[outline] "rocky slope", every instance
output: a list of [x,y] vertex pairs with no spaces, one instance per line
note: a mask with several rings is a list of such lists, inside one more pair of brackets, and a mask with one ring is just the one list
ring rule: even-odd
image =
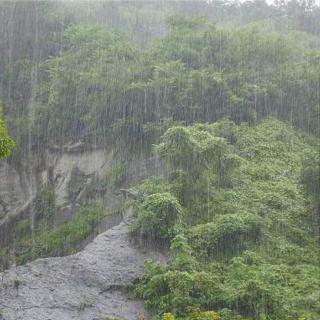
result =
[[0,304],[2,319],[9,320],[54,320],[59,319],[63,320],[80,319],[87,320],[100,319],[104,317],[116,317],[131,320],[143,318],[145,311],[139,302],[129,298],[127,288],[131,283],[141,272],[143,268],[143,262],[146,256],[131,243],[127,231],[127,223],[125,221],[96,237],[84,250],[74,255],[64,257],[40,259],[23,266],[12,268],[0,274]]

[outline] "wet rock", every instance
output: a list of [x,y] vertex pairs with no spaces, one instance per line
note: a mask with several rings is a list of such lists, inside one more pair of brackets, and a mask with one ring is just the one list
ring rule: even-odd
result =
[[76,154],[63,153],[57,159],[54,166],[54,172],[56,203],[57,207],[62,207],[80,200],[79,198],[83,197],[83,191],[96,179],[102,178],[105,174],[109,165],[111,155],[106,153],[104,150],[95,150],[88,152],[84,152]]
[[133,280],[143,271],[143,262],[146,257],[142,252],[132,245],[129,238],[126,221],[101,234],[80,253],[66,257],[39,259],[24,266],[9,269],[0,275],[0,306],[5,320],[45,320],[98,319],[102,317],[116,317],[130,320],[137,319],[143,315],[145,311],[141,303],[129,297],[127,290]]

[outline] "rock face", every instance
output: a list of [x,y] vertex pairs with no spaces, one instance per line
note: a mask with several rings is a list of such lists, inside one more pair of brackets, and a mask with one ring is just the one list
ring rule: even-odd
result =
[[[78,206],[92,199],[96,200],[109,211],[118,210],[124,201],[119,192],[113,192],[103,187],[105,181],[116,163],[112,150],[104,149],[87,150],[67,147],[58,150],[47,150],[44,154],[36,155],[26,163],[18,168],[4,160],[0,162],[0,247],[4,246],[13,241],[11,237],[14,226],[23,219],[29,219],[32,225],[40,218],[36,205],[43,189],[49,187],[54,195],[54,226],[64,223],[72,218]],[[130,160],[127,170],[127,183],[132,185],[146,176],[159,173],[160,167],[156,158],[136,158]]]
[[116,317],[131,320],[143,318],[145,313],[141,303],[129,298],[126,290],[128,285],[142,272],[145,255],[132,245],[128,235],[126,222],[123,222],[100,235],[82,251],[74,255],[64,257],[40,259],[23,266],[9,269],[0,275],[0,306],[3,319],[8,320],[62,320],[81,319],[86,320],[101,319],[105,317]]

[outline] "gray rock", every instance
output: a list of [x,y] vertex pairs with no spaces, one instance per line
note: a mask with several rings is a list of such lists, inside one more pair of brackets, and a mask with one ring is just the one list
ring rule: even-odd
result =
[[116,317],[131,320],[143,317],[146,313],[141,303],[129,297],[126,289],[132,282],[142,272],[145,255],[132,245],[128,235],[127,224],[123,222],[117,226],[110,229],[96,237],[93,242],[86,246],[84,250],[74,255],[63,257],[40,259],[26,265],[9,269],[0,275],[0,306],[4,320],[16,320],[20,319],[27,320],[67,320],[76,319],[91,320],[106,317]]

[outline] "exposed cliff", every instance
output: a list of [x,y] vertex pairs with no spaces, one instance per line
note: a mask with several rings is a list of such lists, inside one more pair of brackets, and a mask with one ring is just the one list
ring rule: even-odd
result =
[[[68,146],[59,149],[53,148],[44,154],[36,154],[24,164],[18,166],[3,160],[0,166],[0,244],[4,246],[12,241],[12,231],[15,225],[23,219],[28,219],[33,226],[41,217],[41,213],[37,206],[42,191],[49,186],[54,198],[53,224],[58,225],[70,220],[79,206],[92,200],[97,201],[105,208],[112,211],[120,208],[123,203],[123,199],[119,191],[107,187],[113,170],[117,163],[112,150],[104,149],[87,150],[77,147]],[[160,169],[157,159],[134,158],[130,161],[125,169],[124,186],[133,183],[148,175],[158,173]]]

